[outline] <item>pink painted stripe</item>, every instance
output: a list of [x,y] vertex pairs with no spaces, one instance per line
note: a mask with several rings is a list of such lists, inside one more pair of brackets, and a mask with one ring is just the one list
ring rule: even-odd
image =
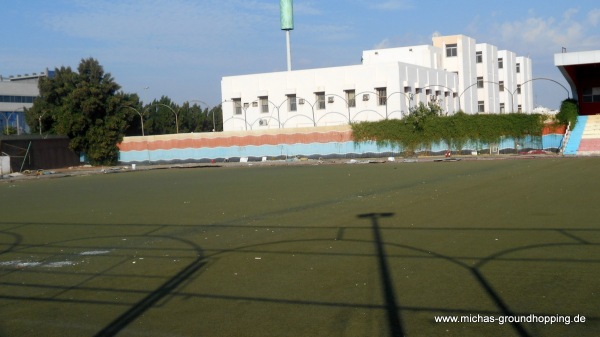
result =
[[578,151],[600,151],[600,138],[589,138],[585,139],[582,139],[579,146]]
[[328,131],[330,132],[310,133],[278,134],[272,135],[246,136],[237,136],[210,138],[195,138],[175,139],[159,140],[141,141],[130,141],[119,144],[120,151],[134,151],[151,150],[169,149],[202,148],[228,147],[237,146],[253,146],[268,145],[291,144],[323,143],[336,142],[346,142],[352,140],[352,131],[346,131],[342,132],[336,131]]

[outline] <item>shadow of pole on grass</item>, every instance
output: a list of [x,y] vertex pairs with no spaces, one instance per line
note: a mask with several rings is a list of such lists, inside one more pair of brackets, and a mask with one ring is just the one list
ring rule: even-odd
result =
[[120,332],[132,322],[166,296],[170,294],[175,290],[186,280],[188,279],[207,263],[205,259],[201,256],[196,259],[185,268],[143,299],[130,309],[124,313],[95,335],[95,337],[108,337],[117,335]]
[[375,246],[377,253],[380,273],[381,283],[384,292],[385,304],[390,332],[390,336],[393,337],[404,336],[404,334],[399,313],[390,270],[388,265],[378,221],[380,218],[391,217],[395,214],[393,213],[371,213],[367,214],[362,214],[358,215],[358,218],[365,219],[371,219]]

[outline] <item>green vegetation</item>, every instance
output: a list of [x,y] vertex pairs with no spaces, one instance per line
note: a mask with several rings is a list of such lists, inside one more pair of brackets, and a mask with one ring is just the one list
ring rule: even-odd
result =
[[562,102],[559,113],[556,115],[556,119],[559,124],[568,125],[570,124],[571,131],[575,126],[577,121],[578,113],[578,108],[577,101],[573,99],[567,99]]
[[0,130],[1,134],[6,135],[15,135],[19,132],[16,131],[18,131],[16,127],[6,125],[6,127]]
[[127,131],[127,136],[142,135],[140,113],[144,119],[144,135],[154,135],[197,132],[211,132],[213,128],[217,131],[223,131],[222,120],[222,112],[221,105],[210,108],[204,103],[198,104],[194,102],[185,102],[181,105],[176,104],[168,96],[163,96],[159,100],[155,100],[145,105],[141,103],[134,107],[139,113],[132,122],[130,127]]
[[[46,175],[34,180],[0,181],[0,276],[0,337],[42,336],[164,336],[325,337],[404,336],[485,337],[562,336],[597,337],[599,329],[598,280],[600,276],[600,211],[593,196],[600,190],[600,157],[571,159],[554,157],[516,160],[464,160],[457,162],[392,163],[371,165],[265,165],[144,170],[56,179]],[[435,315],[527,316],[584,315],[585,323],[435,323]],[[569,177],[568,184],[556,177]]]
[[222,131],[222,113],[220,105],[211,109],[207,107],[203,110],[198,104],[185,103],[180,107],[164,95],[160,100],[144,105],[136,94],[130,94],[120,91],[120,85],[115,82],[110,73],[106,73],[97,60],[89,58],[82,60],[76,72],[69,67],[56,68],[54,77],[41,78],[39,83],[40,97],[35,99],[33,107],[25,110],[25,117],[32,133],[39,133],[65,135],[69,137],[71,149],[86,156],[89,162],[94,165],[112,165],[118,162],[118,144],[124,136],[151,135],[186,132]]
[[39,132],[41,128],[47,132],[70,137],[70,148],[79,153],[85,153],[90,163],[95,165],[114,164],[118,159],[118,152],[117,143],[122,140],[129,123],[134,118],[134,112],[120,108],[125,105],[132,104],[138,100],[136,96],[119,91],[120,87],[109,73],[105,73],[102,66],[94,59],[90,58],[82,60],[76,73],[70,67],[57,69],[53,78],[41,78],[39,83],[40,95],[34,102],[33,108],[25,110],[26,120],[33,132]]
[[409,114],[400,120],[384,120],[376,122],[360,122],[352,125],[353,134],[355,141],[375,141],[381,144],[397,145],[409,153],[421,146],[429,147],[433,144],[443,142],[447,144],[449,149],[460,151],[466,143],[471,142],[489,143],[498,142],[501,137],[507,137],[518,139],[528,136],[541,136],[545,118],[539,114],[523,114],[519,113],[503,114],[468,115],[461,111],[451,116],[443,116],[440,109],[433,104],[425,105],[421,102],[417,107],[413,108]]

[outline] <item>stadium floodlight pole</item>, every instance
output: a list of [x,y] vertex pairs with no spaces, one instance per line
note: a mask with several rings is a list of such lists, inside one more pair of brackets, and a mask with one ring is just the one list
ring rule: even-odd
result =
[[290,30],[286,30],[286,41],[287,59],[287,71],[291,71],[291,51],[290,34]]
[[291,53],[290,32],[293,28],[293,0],[280,0],[281,27],[281,30],[286,30],[286,37],[287,59],[287,70],[291,72]]

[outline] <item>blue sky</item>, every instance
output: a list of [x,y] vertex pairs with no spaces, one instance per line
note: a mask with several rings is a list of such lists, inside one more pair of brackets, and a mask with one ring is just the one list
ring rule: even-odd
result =
[[[177,102],[201,100],[213,105],[220,103],[220,79],[224,76],[286,70],[285,33],[280,30],[279,0],[0,0],[4,28],[0,32],[0,75],[5,76],[35,72],[66,66],[76,69],[82,58],[94,57],[115,79],[125,92],[136,93],[146,102],[165,95]],[[294,69],[302,69],[359,64],[362,50],[424,44],[431,44],[432,34],[450,35],[462,34],[533,59],[533,77],[547,77],[567,85],[553,63],[553,55],[565,47],[569,51],[600,50],[600,5],[597,0],[564,1],[560,0],[502,1],[458,0],[453,1],[401,0],[330,0],[326,1],[296,0],[294,4],[295,29],[291,36]],[[566,95],[565,90],[550,81],[534,81],[535,103],[556,109]]]

